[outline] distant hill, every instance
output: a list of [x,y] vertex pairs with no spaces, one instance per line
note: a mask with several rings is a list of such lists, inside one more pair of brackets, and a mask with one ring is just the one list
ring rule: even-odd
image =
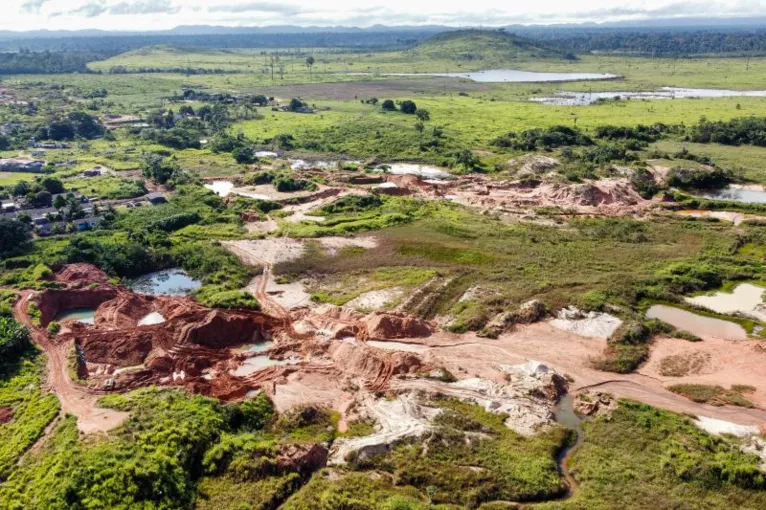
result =
[[446,32],[438,34],[413,47],[410,51],[423,58],[444,59],[459,61],[502,61],[518,59],[551,58],[563,58],[567,57],[567,52],[541,41],[529,39],[499,30],[484,30],[470,29]]

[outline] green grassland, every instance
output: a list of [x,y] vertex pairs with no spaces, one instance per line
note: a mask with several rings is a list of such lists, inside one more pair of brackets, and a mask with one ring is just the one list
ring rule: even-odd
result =
[[766,158],[766,148],[754,146],[732,146],[717,144],[700,144],[668,140],[657,142],[654,146],[659,150],[670,153],[675,153],[685,146],[692,153],[712,158],[718,166],[731,169],[747,180],[759,183],[766,183],[766,166],[764,162]]
[[0,407],[11,407],[14,416],[10,423],[0,425],[0,476],[0,480],[6,479],[19,458],[38,438],[48,424],[58,414],[59,406],[58,399],[43,388],[45,357],[31,350],[16,359],[5,359],[0,362]]
[[5,186],[12,185],[19,181],[25,180],[30,181],[39,175],[35,173],[21,172],[0,172],[0,186]]
[[[276,273],[290,275],[319,275],[328,291],[341,286],[349,274],[367,274],[385,268],[389,270],[416,268],[435,270],[446,276],[458,277],[456,285],[445,288],[438,300],[442,305],[431,310],[446,312],[469,286],[476,284],[497,290],[501,294],[492,298],[493,305],[484,305],[477,310],[504,309],[532,298],[541,299],[552,308],[557,308],[599,293],[608,293],[615,302],[633,306],[642,283],[660,277],[664,267],[687,264],[702,264],[709,258],[728,257],[737,244],[736,235],[727,225],[679,220],[647,222],[612,219],[577,220],[556,227],[518,223],[510,224],[456,207],[425,205],[425,209],[413,212],[413,222],[380,230],[376,234],[382,243],[378,249],[366,251],[343,251],[333,257],[312,254],[299,261],[277,265]],[[342,224],[357,221],[354,215],[331,216],[325,222]],[[306,225],[303,234],[315,235],[322,226]],[[294,236],[303,233],[294,227],[288,232]],[[368,211],[357,216],[369,218],[374,211]],[[459,312],[466,304],[461,304],[453,310]]]
[[[408,50],[373,52],[343,52],[325,49],[231,49],[203,50],[163,46],[140,49],[89,65],[92,69],[104,72],[115,66],[136,70],[146,68],[173,70],[183,68],[215,70],[222,72],[247,74],[254,84],[265,85],[272,82],[271,62],[274,57],[276,83],[289,84],[363,79],[346,73],[450,73],[497,68],[511,68],[534,71],[563,72],[587,72],[619,75],[625,79],[615,82],[569,84],[565,88],[575,90],[641,90],[663,86],[744,89],[762,88],[766,70],[766,59],[711,58],[667,59],[584,55],[576,60],[564,59],[562,50],[553,50],[519,39],[523,44],[514,43],[507,35],[467,32],[438,36]],[[316,62],[310,72],[305,63],[310,54]]]

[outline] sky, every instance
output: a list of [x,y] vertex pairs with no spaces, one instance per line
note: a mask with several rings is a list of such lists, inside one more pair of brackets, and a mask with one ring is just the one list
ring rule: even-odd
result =
[[207,0],[1,0],[0,30],[68,30],[91,29],[137,31],[169,29],[181,25],[266,26],[273,25],[328,26],[415,25],[436,24],[454,26],[495,26],[513,24],[545,24],[569,22],[598,22],[680,17],[742,17],[766,15],[766,0],[696,1],[652,0],[542,0],[535,2],[510,0]]

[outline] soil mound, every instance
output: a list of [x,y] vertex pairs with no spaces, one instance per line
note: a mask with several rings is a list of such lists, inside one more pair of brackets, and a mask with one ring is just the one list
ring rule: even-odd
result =
[[109,276],[98,268],[90,264],[79,263],[77,264],[71,264],[66,266],[56,274],[56,281],[74,286],[90,285],[95,283],[104,284],[109,283]]
[[528,154],[521,157],[512,159],[507,162],[506,167],[510,170],[517,173],[518,176],[532,176],[542,174],[558,166],[559,162],[556,158],[534,154]]
[[279,446],[280,450],[277,462],[277,468],[280,473],[290,473],[297,472],[304,477],[326,466],[328,459],[328,450],[322,446],[315,444],[306,445],[304,444],[286,444]]
[[435,323],[403,314],[379,312],[374,312],[367,316],[363,321],[367,329],[368,338],[380,340],[408,338],[421,338],[430,336],[435,331],[437,327]]

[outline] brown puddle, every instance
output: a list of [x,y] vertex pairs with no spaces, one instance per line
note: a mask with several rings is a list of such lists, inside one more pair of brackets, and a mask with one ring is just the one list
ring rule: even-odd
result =
[[683,330],[703,338],[713,337],[730,340],[743,340],[747,339],[747,332],[742,326],[736,323],[719,319],[702,316],[682,309],[664,305],[654,305],[646,312],[646,317],[650,319],[658,319],[671,325],[678,329]]

